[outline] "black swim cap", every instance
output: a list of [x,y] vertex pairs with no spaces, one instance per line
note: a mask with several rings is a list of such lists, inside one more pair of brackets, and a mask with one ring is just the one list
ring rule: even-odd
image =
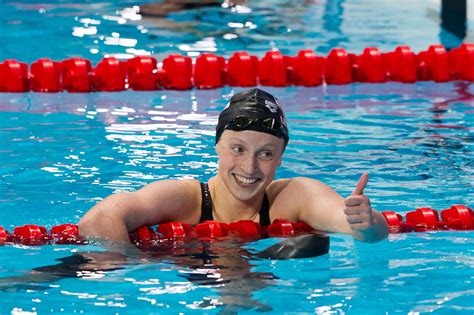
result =
[[275,136],[284,139],[285,143],[285,147],[289,140],[288,129],[285,116],[276,97],[258,88],[248,90],[238,93],[233,96],[225,109],[220,113],[216,130],[216,145],[223,132],[227,129],[235,131],[250,130],[267,133]]

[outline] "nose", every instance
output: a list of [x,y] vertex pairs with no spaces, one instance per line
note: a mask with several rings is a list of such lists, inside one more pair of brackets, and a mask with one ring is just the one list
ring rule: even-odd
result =
[[247,175],[251,175],[255,173],[258,167],[258,160],[256,156],[254,155],[248,154],[244,156],[241,161],[241,168]]

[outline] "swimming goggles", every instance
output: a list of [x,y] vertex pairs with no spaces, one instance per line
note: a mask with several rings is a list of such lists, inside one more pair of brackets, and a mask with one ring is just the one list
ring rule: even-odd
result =
[[251,129],[264,132],[269,133],[278,137],[287,139],[288,135],[287,131],[285,127],[278,119],[274,118],[267,118],[263,119],[257,118],[251,118],[243,116],[238,116],[228,123],[225,129],[228,129],[238,131],[249,129],[249,127],[254,127]]

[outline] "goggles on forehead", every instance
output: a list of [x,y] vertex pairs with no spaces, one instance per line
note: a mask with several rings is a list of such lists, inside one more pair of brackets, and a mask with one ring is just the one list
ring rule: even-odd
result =
[[224,129],[228,129],[238,131],[245,130],[252,126],[258,127],[256,129],[263,132],[269,133],[278,137],[283,138],[287,141],[288,137],[288,133],[285,127],[278,119],[272,118],[266,118],[262,119],[258,118],[251,118],[243,116],[238,116],[231,121],[226,125]]

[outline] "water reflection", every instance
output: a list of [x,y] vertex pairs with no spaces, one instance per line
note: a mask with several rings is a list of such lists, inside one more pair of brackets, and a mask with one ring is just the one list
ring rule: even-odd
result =
[[[176,269],[179,275],[189,281],[194,285],[215,288],[221,295],[218,305],[226,312],[235,312],[239,309],[271,309],[271,307],[260,303],[252,298],[252,292],[259,290],[271,284],[276,278],[270,273],[252,272],[248,257],[253,255],[234,244],[223,246],[207,243],[182,245],[180,249],[168,248],[142,253],[134,257],[112,252],[86,252],[58,259],[58,264],[34,268],[31,273],[18,276],[0,278],[0,290],[12,292],[30,290],[36,291],[49,289],[51,284],[65,278],[100,279],[106,277],[108,273],[134,265],[138,263],[143,266],[149,264],[158,264],[164,261],[172,264],[171,268]],[[174,287],[168,287],[164,293],[156,287],[142,284],[143,290],[148,298],[165,293],[173,293]],[[209,305],[201,305],[196,308],[207,308]]]
[[421,153],[428,158],[426,165],[420,165],[420,171],[424,170],[429,178],[436,177],[436,174],[442,174],[443,179],[447,181],[460,181],[464,182],[464,174],[472,173],[474,166],[474,161],[468,157],[472,156],[471,144],[474,143],[474,137],[471,132],[471,128],[465,118],[454,114],[454,107],[460,106],[465,107],[468,111],[474,104],[474,95],[469,91],[470,84],[467,82],[456,82],[454,85],[454,96],[450,98],[443,98],[439,100],[433,100],[432,107],[428,109],[432,113],[431,122],[427,124],[419,131],[423,135],[414,137],[413,141],[425,149]]
[[[473,237],[469,231],[440,231],[436,232],[391,235],[387,241],[375,244],[356,243],[348,235],[333,235],[330,255],[304,259],[271,261],[254,259],[256,245],[243,248],[241,243],[225,242],[202,242],[184,243],[174,248],[162,246],[159,250],[127,255],[110,252],[84,252],[59,259],[59,263],[35,268],[32,272],[10,277],[9,271],[27,270],[29,266],[50,261],[51,248],[15,248],[16,255],[7,255],[2,271],[8,275],[0,280],[0,285],[7,299],[2,305],[24,306],[17,301],[39,298],[37,307],[48,310],[54,306],[48,304],[44,293],[46,289],[50,298],[60,299],[68,312],[78,312],[85,307],[93,313],[104,311],[103,306],[112,311],[115,304],[127,309],[142,307],[146,312],[175,311],[183,308],[225,313],[271,310],[275,312],[290,313],[328,312],[343,313],[351,312],[364,314],[379,311],[401,313],[434,310],[448,312],[455,308],[461,314],[472,314],[472,279],[470,271],[474,267],[473,253],[469,250],[474,243]],[[61,255],[61,251],[69,252],[72,248],[62,248],[55,256]],[[1,251],[12,252],[7,245]],[[430,286],[425,280],[430,278]],[[137,300],[146,304],[136,304]]]
[[[251,310],[265,311],[272,310],[271,306],[261,302],[254,298],[253,293],[275,284],[278,279],[273,273],[253,270],[254,264],[252,260],[263,258],[281,259],[288,258],[287,253],[292,252],[292,258],[314,257],[326,254],[329,246],[327,237],[309,234],[287,239],[273,245],[262,251],[246,249],[247,242],[231,239],[226,240],[206,239],[165,240],[140,251],[135,248],[128,248],[124,251],[83,252],[58,259],[59,263],[35,268],[31,271],[17,276],[9,276],[0,278],[0,290],[8,292],[37,291],[46,290],[52,288],[54,283],[67,278],[75,278],[106,281],[109,273],[119,270],[126,270],[134,266],[146,267],[150,269],[158,267],[177,270],[177,276],[186,279],[193,286],[204,288],[212,288],[220,294],[220,298],[211,305],[205,301],[191,307],[209,309],[210,306],[218,307],[222,313],[236,313],[240,310]],[[145,293],[147,298],[168,293],[187,293],[192,288],[188,285],[183,286],[179,281],[174,281],[177,285],[161,286],[155,286],[161,282],[153,281],[133,280],[129,276],[127,281],[140,285],[140,291]],[[295,245],[310,242],[313,245],[303,250]],[[116,292],[120,294],[127,294],[124,292]]]
[[[360,53],[366,46],[376,46],[383,51],[393,50],[396,45],[409,44],[414,51],[420,51],[439,40],[449,48],[459,45],[466,35],[465,0],[441,1],[447,8],[451,7],[457,10],[441,10],[437,2],[416,2],[404,1],[399,4],[381,4],[368,1],[354,3],[341,0],[296,2],[292,1],[144,1],[132,4],[125,0],[116,2],[85,3],[44,3],[30,4],[18,2],[6,2],[5,8],[6,24],[3,55],[0,59],[16,59],[30,63],[37,59],[47,57],[58,61],[74,56],[82,56],[96,63],[105,56],[114,56],[120,59],[128,59],[138,55],[153,55],[159,59],[172,53],[182,53],[195,56],[208,50],[229,57],[234,51],[243,50],[259,55],[273,48],[280,50],[284,53],[294,55],[301,49],[311,49],[326,55],[330,49],[341,46],[354,53]],[[33,49],[25,50],[26,46]]]

